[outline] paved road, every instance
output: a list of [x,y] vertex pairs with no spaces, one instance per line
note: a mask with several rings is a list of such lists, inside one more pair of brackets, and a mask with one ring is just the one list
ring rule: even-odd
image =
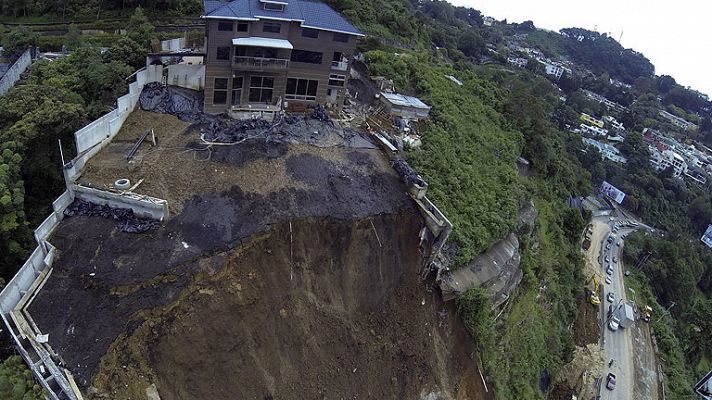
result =
[[[602,276],[607,276],[605,270],[609,264],[613,266],[613,272],[610,284],[604,284],[604,297],[602,301],[603,309],[601,313],[603,329],[604,352],[606,361],[606,367],[603,374],[604,380],[601,392],[601,400],[633,400],[633,393],[635,374],[633,362],[633,350],[632,337],[630,329],[619,329],[615,331],[608,330],[607,317],[609,306],[613,306],[614,310],[628,300],[630,293],[626,293],[624,282],[624,272],[620,266],[620,248],[617,244],[621,239],[621,235],[630,233],[633,229],[625,228],[615,233],[615,239],[607,250],[605,240],[609,235],[605,236],[600,260],[602,264]],[[611,391],[605,388],[607,372],[613,372],[617,377],[617,384],[615,389]],[[607,296],[611,291],[616,296],[612,303],[607,300]],[[610,359],[614,360],[612,367],[608,368],[608,363]],[[609,230],[613,225],[618,219],[609,222]],[[617,261],[613,262],[614,256]],[[604,260],[608,257],[609,261]]]

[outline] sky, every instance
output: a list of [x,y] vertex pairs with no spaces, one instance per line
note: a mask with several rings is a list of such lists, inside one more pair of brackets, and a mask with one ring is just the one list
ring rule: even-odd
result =
[[473,7],[486,16],[491,16],[498,20],[506,19],[510,23],[531,20],[537,27],[556,31],[566,27],[577,27],[609,33],[625,47],[640,52],[654,64],[656,75],[666,74],[673,77],[678,84],[691,87],[712,97],[712,30],[709,25],[712,20],[712,2],[708,0],[680,0],[672,1],[650,0],[598,0],[594,1],[572,0],[448,0],[452,5]]

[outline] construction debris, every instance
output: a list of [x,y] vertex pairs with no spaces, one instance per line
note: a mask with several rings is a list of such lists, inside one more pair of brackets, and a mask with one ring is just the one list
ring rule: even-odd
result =
[[132,209],[122,208],[114,208],[107,205],[101,205],[79,199],[75,199],[73,203],[64,211],[64,216],[71,217],[80,215],[93,217],[96,216],[112,219],[119,222],[117,226],[122,232],[131,233],[143,233],[160,226],[159,222],[155,220],[147,219],[136,217]]
[[415,185],[426,188],[427,184],[417,172],[404,160],[399,159],[392,162],[392,165],[396,172],[406,181],[409,186]]
[[196,114],[202,112],[202,108],[203,102],[202,93],[197,91],[170,86],[164,86],[157,82],[153,82],[145,85],[143,90],[139,98],[140,105],[142,110],[147,111],[176,115],[182,120],[187,121],[192,121]]

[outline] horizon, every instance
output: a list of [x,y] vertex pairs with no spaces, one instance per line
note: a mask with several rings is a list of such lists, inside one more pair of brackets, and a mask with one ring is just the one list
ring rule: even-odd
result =
[[603,0],[593,5],[579,1],[551,0],[543,8],[541,3],[519,0],[448,0],[452,5],[470,7],[480,11],[483,16],[490,16],[500,21],[505,19],[510,23],[531,20],[537,28],[558,31],[563,28],[577,27],[608,34],[616,40],[625,48],[629,48],[643,54],[655,67],[655,75],[671,75],[678,84],[706,94],[712,101],[712,79],[707,78],[709,74],[709,67],[712,63],[712,53],[703,51],[705,41],[710,35],[705,30],[705,19],[712,14],[712,4],[687,0],[679,1],[675,7],[665,8],[639,0],[616,2],[612,0]]

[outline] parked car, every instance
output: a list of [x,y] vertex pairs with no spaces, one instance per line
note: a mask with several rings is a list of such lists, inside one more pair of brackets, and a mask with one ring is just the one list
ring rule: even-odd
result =
[[618,317],[617,316],[613,316],[615,317],[612,317],[609,323],[609,328],[611,331],[615,331],[618,330],[620,321]]
[[616,375],[612,373],[608,373],[606,381],[606,386],[608,390],[612,390],[615,388],[616,384]]
[[612,275],[613,273],[613,268],[609,266],[606,271],[606,272],[608,275]]
[[622,241],[619,240],[616,244],[619,248],[622,244]]
[[610,262],[610,260],[609,256],[606,256],[605,259],[606,262]]
[[611,284],[612,281],[610,276],[606,276],[605,279],[606,284]]
[[613,262],[614,264],[617,263],[617,258],[615,255],[613,258]]
[[626,277],[629,276],[630,276],[631,272],[628,270],[626,270],[624,274]]
[[613,303],[615,300],[615,294],[613,292],[609,292],[607,296],[607,301],[611,303]]

